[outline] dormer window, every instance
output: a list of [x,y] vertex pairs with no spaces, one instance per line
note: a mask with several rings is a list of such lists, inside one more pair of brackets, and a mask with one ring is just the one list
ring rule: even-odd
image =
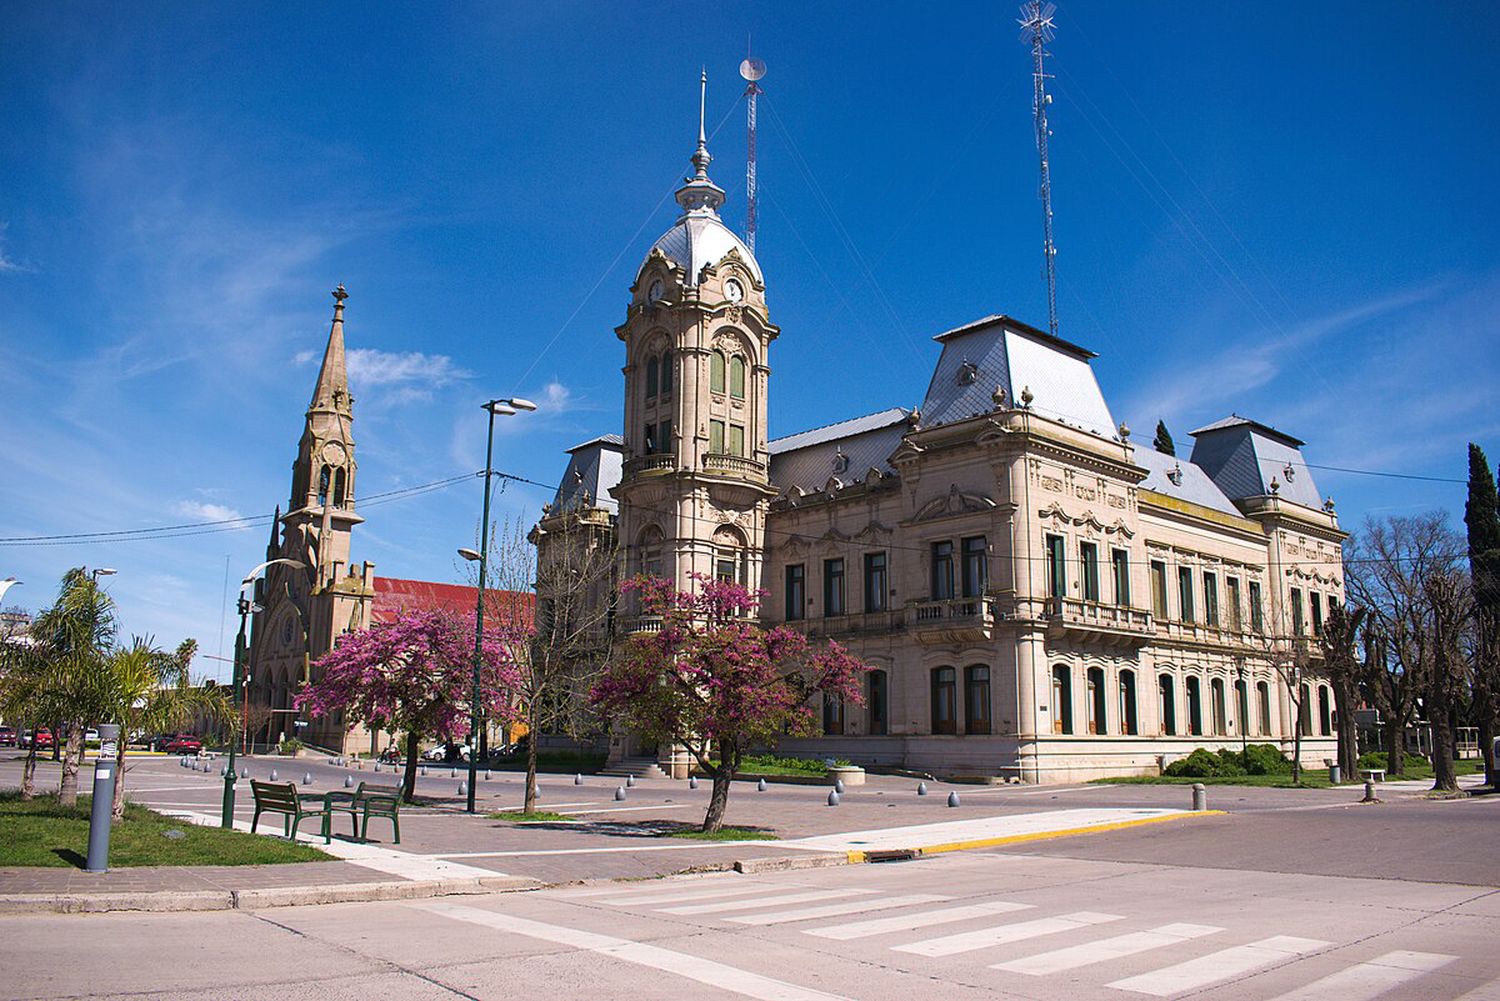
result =
[[970,361],[965,361],[960,366],[957,372],[957,384],[961,386],[973,385],[977,381],[978,373],[978,365]]

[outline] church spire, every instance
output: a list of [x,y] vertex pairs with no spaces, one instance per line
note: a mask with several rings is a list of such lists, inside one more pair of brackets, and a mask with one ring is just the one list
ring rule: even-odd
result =
[[700,76],[700,101],[699,130],[696,148],[691,158],[694,168],[694,174],[676,193],[676,199],[686,213],[708,214],[715,215],[725,199],[725,192],[709,179],[707,169],[712,160],[707,148],[706,135],[706,90],[707,76],[705,67]]
[[328,341],[318,378],[309,407],[309,414],[316,412],[329,412],[352,418],[352,399],[349,389],[346,364],[343,323],[344,300],[349,296],[341,283],[332,293],[335,303],[333,319]]

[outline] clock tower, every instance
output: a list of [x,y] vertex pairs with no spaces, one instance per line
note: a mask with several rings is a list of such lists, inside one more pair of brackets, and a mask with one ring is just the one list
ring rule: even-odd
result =
[[767,427],[768,351],[779,330],[768,320],[763,275],[751,251],[724,223],[718,213],[726,193],[707,177],[710,160],[704,128],[705,73],[700,85],[700,125],[691,176],[675,194],[682,214],[650,250],[636,277],[624,323],[615,329],[625,348],[625,459],[621,481],[613,492],[620,503],[620,539],[625,575],[649,574],[671,579],[678,588],[691,588],[693,574],[733,578],[753,588],[760,587],[766,513],[771,496]]

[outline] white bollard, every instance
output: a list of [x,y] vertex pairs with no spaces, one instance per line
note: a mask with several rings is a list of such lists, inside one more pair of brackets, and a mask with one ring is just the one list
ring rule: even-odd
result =
[[485,772],[484,777],[485,781],[491,781],[491,771],[487,769]]
[[354,784],[353,777],[346,774],[343,784],[345,788],[351,788]]
[[635,778],[632,774],[626,777],[626,781],[625,785],[627,788],[631,788],[635,786],[636,782]]
[[689,777],[689,788],[693,790],[697,789],[699,784],[697,776],[695,775]]
[[467,796],[468,792],[468,786],[466,781],[460,783],[458,787],[457,795],[462,796]]
[[624,786],[620,786],[615,790],[613,799],[616,801],[624,801],[626,798],[626,789]]
[[828,795],[827,800],[827,805],[831,807],[835,807],[839,805],[841,798],[839,792],[836,790],[831,790]]
[[841,795],[845,792],[845,787],[842,779],[835,779],[834,789]]
[[761,792],[765,792],[768,787],[766,780],[763,778],[757,781],[757,791]]
[[273,768],[270,772],[269,777],[269,781],[275,782],[278,778],[278,774],[277,770]]
[[928,790],[924,782],[919,782],[915,792],[919,796],[925,796],[928,794]]
[[1196,812],[1207,811],[1206,798],[1206,788],[1204,784],[1195,782],[1192,786],[1192,810]]
[[960,799],[959,794],[955,791],[951,791],[947,800],[947,806],[950,808],[956,808],[960,806]]
[[581,774],[575,774],[574,781],[574,786],[580,786],[584,783]]
[[307,785],[311,784],[312,780],[310,772],[306,772],[302,781],[302,784]]

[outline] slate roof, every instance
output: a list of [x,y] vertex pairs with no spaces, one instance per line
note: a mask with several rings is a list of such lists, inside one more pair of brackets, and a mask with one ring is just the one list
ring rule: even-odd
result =
[[767,444],[771,457],[770,477],[774,485],[784,490],[796,485],[805,491],[820,490],[835,476],[848,483],[863,477],[872,467],[884,473],[893,471],[887,460],[896,449],[906,431],[910,410],[895,407],[777,439]]
[[[1136,464],[1148,470],[1148,476],[1139,486],[1171,497],[1239,517],[1241,513],[1207,473],[1187,459],[1158,452],[1146,445],[1136,445],[1132,459]],[[1179,467],[1182,473],[1180,484],[1173,483],[1169,475]]]
[[971,418],[992,411],[997,387],[1005,392],[1008,402],[1015,406],[1028,388],[1033,396],[1032,408],[1043,415],[1108,438],[1115,436],[1116,426],[1089,363],[1094,353],[1002,315],[993,315],[936,336],[943,348],[921,409],[921,426],[930,427]]
[[613,513],[618,512],[618,503],[608,492],[620,482],[622,474],[624,439],[619,434],[605,434],[576,445],[567,450],[570,459],[553,501],[553,511],[569,510],[581,503],[586,492],[590,504]]
[[1272,494],[1271,481],[1276,479],[1279,497],[1316,510],[1321,508],[1323,499],[1300,451],[1300,440],[1261,423],[1237,414],[1195,430],[1192,461],[1207,471],[1226,495],[1236,499]]

